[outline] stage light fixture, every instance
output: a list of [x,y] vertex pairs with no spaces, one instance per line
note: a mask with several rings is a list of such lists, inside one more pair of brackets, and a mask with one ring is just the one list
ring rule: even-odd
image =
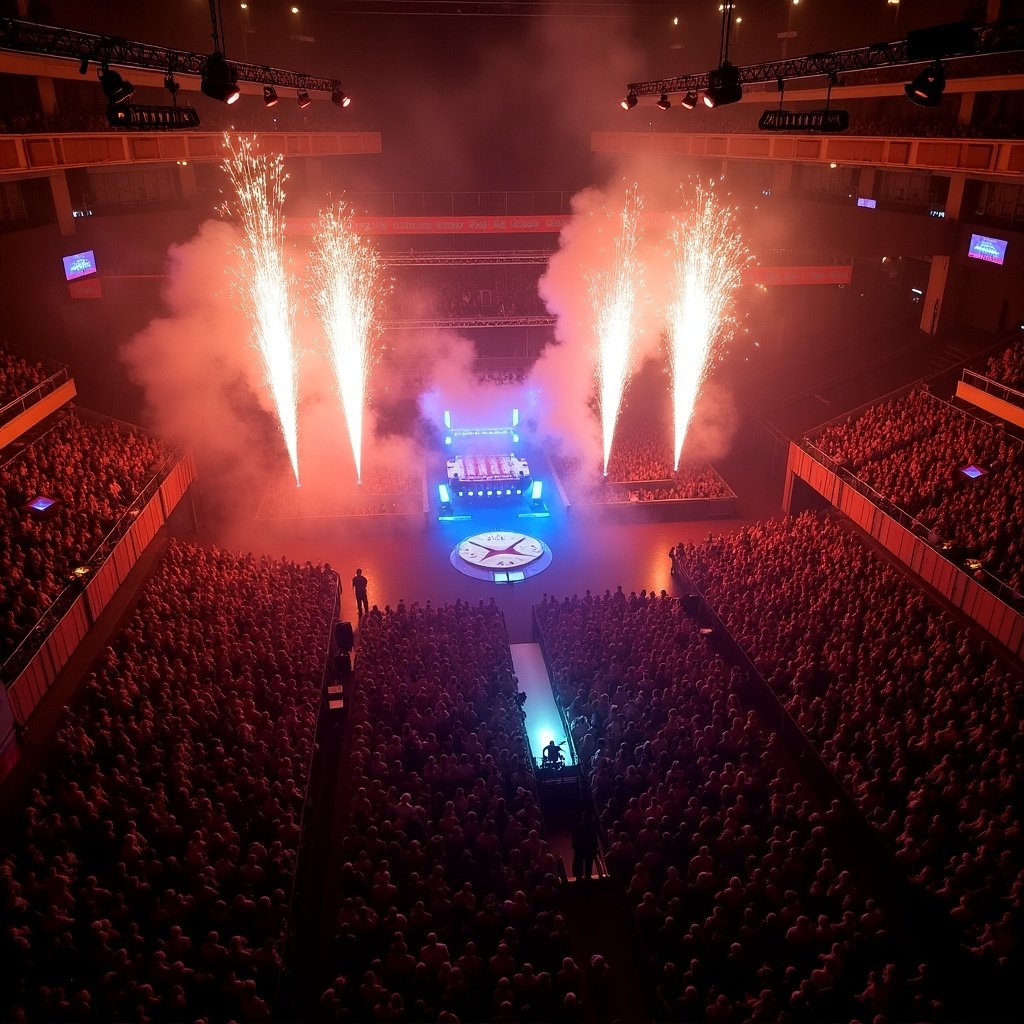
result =
[[278,97],[275,88],[269,85],[264,85],[263,90],[263,100],[267,108],[272,107],[278,103]]
[[339,87],[332,91],[331,99],[334,104],[340,108],[347,108],[351,102],[351,98],[346,94],[342,88]]
[[312,102],[311,98],[306,90],[300,90],[297,95],[297,103],[300,109],[304,110],[310,106]]
[[623,109],[628,111],[636,106],[638,102],[638,99],[635,93],[631,91],[626,96],[620,103],[620,105]]
[[680,104],[684,109],[693,110],[696,106],[698,102],[698,97],[696,92],[692,90],[688,91],[680,102]]
[[84,54],[81,58],[79,69],[79,74],[84,76],[88,71],[90,59],[88,54]]
[[100,82],[104,93],[111,105],[119,105],[127,102],[134,95],[134,87],[131,82],[124,80],[120,74],[104,66],[100,74]]
[[662,92],[656,104],[658,108],[664,111],[669,109],[671,105],[671,102],[666,92]]
[[934,66],[925,69],[904,87],[906,95],[913,103],[925,107],[935,107],[939,105],[946,85],[945,77],[940,63],[936,62]]
[[240,92],[237,86],[237,71],[231,66],[220,52],[214,52],[206,61],[201,81],[201,90],[203,94],[211,98],[227,104],[233,104],[239,99]]
[[719,67],[708,72],[708,87],[704,95],[704,102],[707,107],[712,108],[737,102],[742,98],[742,88],[739,81],[739,69],[725,61]]

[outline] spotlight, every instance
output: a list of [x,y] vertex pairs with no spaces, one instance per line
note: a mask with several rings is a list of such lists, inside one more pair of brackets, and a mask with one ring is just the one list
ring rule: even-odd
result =
[[913,103],[925,107],[934,107],[939,106],[946,83],[945,77],[940,63],[936,62],[934,66],[925,69],[908,84],[904,86],[906,95]]
[[201,81],[201,92],[211,98],[227,104],[232,104],[238,100],[240,92],[237,86],[237,73],[234,67],[230,65],[221,53],[215,51],[206,61]]
[[84,54],[82,55],[79,67],[79,74],[83,75],[87,74],[89,63],[89,54]]
[[620,103],[620,106],[625,110],[629,110],[636,106],[638,102],[636,94],[631,91],[627,95]]
[[175,98],[180,88],[180,84],[175,79],[172,74],[168,74],[164,80],[164,86],[171,94],[172,98]]
[[687,110],[692,110],[697,105],[698,99],[696,92],[691,90],[687,92],[680,102],[680,105]]
[[667,93],[663,92],[656,104],[658,108],[664,111],[669,109],[671,105],[671,102],[668,97]]
[[704,104],[710,108],[737,102],[742,98],[742,88],[739,81],[739,69],[725,61],[719,68],[708,71],[708,87],[704,95]]
[[342,88],[339,86],[332,91],[331,100],[335,105],[341,108],[345,108],[349,106],[351,102],[351,97],[347,96]]
[[304,110],[310,105],[312,101],[307,91],[305,90],[300,90],[297,95],[297,103],[300,109]]
[[111,105],[119,105],[127,102],[134,93],[134,87],[131,82],[124,80],[121,75],[105,66],[100,75],[100,82],[104,93]]
[[266,107],[272,107],[278,103],[278,97],[275,88],[269,85],[264,85],[263,90],[263,99]]

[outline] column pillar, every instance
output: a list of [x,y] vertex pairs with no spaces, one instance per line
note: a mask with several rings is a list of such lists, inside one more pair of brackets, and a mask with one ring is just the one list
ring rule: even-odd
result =
[[[951,257],[946,255],[932,255],[930,262],[929,275],[923,303],[920,324],[921,330],[934,335],[939,333],[951,325],[955,304],[953,300],[957,290],[957,280],[950,281]],[[947,219],[959,219],[964,193],[965,175],[951,175],[949,189],[944,209]]]
[[48,116],[52,116],[56,113],[57,106],[54,81],[51,77],[37,76],[35,80],[40,101],[42,112]]
[[76,235],[76,226],[74,221],[72,205],[65,171],[54,171],[47,175],[50,185],[58,227],[61,235],[66,237]]
[[194,164],[186,161],[177,164],[179,186],[182,198],[187,200],[195,198],[198,194],[198,188]]

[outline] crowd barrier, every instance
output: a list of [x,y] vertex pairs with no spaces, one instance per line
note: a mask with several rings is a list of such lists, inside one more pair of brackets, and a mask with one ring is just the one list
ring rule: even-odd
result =
[[984,576],[984,582],[977,580],[943,552],[927,541],[927,528],[869,488],[810,445],[801,446],[794,442],[790,447],[783,506],[787,513],[791,509],[794,481],[801,480],[852,521],[946,600],[974,621],[1015,656],[1024,656],[1024,620],[1017,595],[993,577]]
[[961,381],[957,383],[956,397],[973,405],[1019,428],[1024,429],[1024,394],[1014,389],[969,370],[965,370]]
[[0,700],[0,781],[17,761],[16,723],[24,724],[41,701],[87,633],[97,620],[195,478],[195,467],[191,453],[174,453],[160,469],[98,549],[97,554],[68,585],[4,665],[3,672],[6,688]]
[[74,380],[69,377],[67,370],[63,368],[46,380],[37,385],[0,409],[0,449],[9,444],[61,407],[74,399],[77,393]]

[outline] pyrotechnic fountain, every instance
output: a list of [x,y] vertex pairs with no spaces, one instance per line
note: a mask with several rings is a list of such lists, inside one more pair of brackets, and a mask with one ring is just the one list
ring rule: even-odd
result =
[[253,138],[224,136],[228,153],[224,165],[235,192],[234,208],[245,236],[239,247],[241,259],[236,285],[252,326],[255,347],[259,354],[297,485],[299,481],[297,450],[297,420],[298,364],[293,339],[293,305],[289,295],[288,278],[284,256],[284,184],[286,180],[281,155],[270,156],[256,151]]
[[734,325],[731,309],[732,292],[740,283],[747,252],[737,232],[731,208],[721,203],[712,190],[697,183],[686,188],[682,211],[674,216],[670,231],[671,295],[668,311],[668,339],[672,375],[674,438],[674,468],[678,469],[682,448],[693,414],[696,401],[718,346],[728,337]]
[[355,463],[357,481],[361,482],[362,433],[370,373],[377,354],[375,344],[379,332],[378,309],[381,290],[381,264],[377,251],[353,230],[351,213],[343,203],[334,208],[321,212],[314,240],[313,269],[318,307],[348,430]]
[[590,273],[588,281],[591,305],[594,311],[597,352],[596,370],[603,442],[603,471],[606,476],[614,432],[625,388],[632,366],[632,352],[636,329],[637,295],[643,291],[644,279],[643,268],[638,259],[638,229],[642,203],[636,189],[631,187],[626,193],[613,240],[610,264]]

